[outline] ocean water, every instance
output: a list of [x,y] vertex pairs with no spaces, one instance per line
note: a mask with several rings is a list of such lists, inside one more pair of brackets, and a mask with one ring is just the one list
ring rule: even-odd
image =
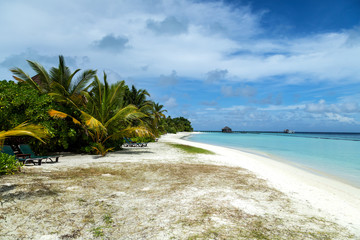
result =
[[360,188],[360,133],[297,133],[293,134],[273,133],[222,133],[204,133],[191,135],[188,140],[233,148],[269,157],[276,160],[281,161],[326,177],[331,177],[354,186]]

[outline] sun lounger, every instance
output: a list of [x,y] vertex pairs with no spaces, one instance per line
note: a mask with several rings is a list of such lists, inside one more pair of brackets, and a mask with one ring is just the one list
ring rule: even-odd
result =
[[60,156],[39,156],[35,155],[31,148],[28,144],[20,144],[19,147],[20,151],[24,154],[30,154],[30,157],[33,158],[41,158],[45,160],[45,162],[51,161],[52,163],[57,162],[58,162]]
[[137,145],[127,138],[124,137],[125,143],[122,145],[125,147],[137,147]]
[[8,145],[4,145],[2,149],[1,150],[2,153],[5,153],[12,156],[16,156],[14,157],[20,162],[24,164],[31,163],[39,165],[41,165],[42,161],[45,158],[32,158],[30,154],[15,154],[12,148]]
[[136,143],[125,137],[124,138],[124,139],[126,143],[122,146],[127,147],[146,147],[147,145],[147,143]]

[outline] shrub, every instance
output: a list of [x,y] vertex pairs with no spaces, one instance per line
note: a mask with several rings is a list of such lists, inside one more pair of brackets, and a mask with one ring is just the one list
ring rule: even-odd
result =
[[21,171],[22,164],[16,160],[15,156],[12,156],[5,153],[0,153],[0,175],[14,174],[15,173]]
[[[55,119],[51,117],[48,112],[51,109],[56,109],[65,112],[69,109],[59,104],[50,96],[46,94],[41,94],[37,91],[24,83],[16,83],[12,81],[0,81],[0,131],[10,129],[26,121],[35,124],[40,124],[46,128],[50,135],[50,139],[47,140],[47,144],[43,144],[35,139],[28,137],[20,137],[12,138],[7,140],[7,145],[16,145],[24,143],[29,143],[35,152],[39,154],[46,154],[47,152],[68,151],[75,151],[88,143],[87,139],[83,139],[83,131],[81,127],[73,123],[71,119]],[[75,115],[72,111],[70,115]]]

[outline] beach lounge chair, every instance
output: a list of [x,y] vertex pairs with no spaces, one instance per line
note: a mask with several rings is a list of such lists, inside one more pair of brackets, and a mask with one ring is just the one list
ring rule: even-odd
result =
[[124,137],[125,143],[122,145],[125,147],[136,147],[137,145],[127,138]]
[[31,155],[29,154],[15,154],[12,148],[8,145],[4,145],[2,149],[1,150],[2,153],[5,153],[12,156],[16,156],[14,157],[20,162],[24,164],[31,163],[39,165],[41,165],[43,158],[31,158]]
[[45,160],[45,162],[48,162],[48,160],[53,163],[56,162],[58,162],[60,156],[38,156],[32,151],[31,147],[27,144],[20,144],[19,147],[20,151],[24,154],[30,154],[30,157],[33,158],[41,158]]
[[144,142],[138,143],[134,142],[130,139],[129,138],[130,143],[136,144],[137,147],[146,147],[147,145],[147,143],[142,143]]
[[147,143],[136,143],[125,137],[124,138],[126,142],[124,145],[124,147],[146,147],[147,145]]

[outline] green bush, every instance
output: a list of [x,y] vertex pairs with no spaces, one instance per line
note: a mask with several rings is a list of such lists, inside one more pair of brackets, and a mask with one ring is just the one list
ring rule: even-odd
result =
[[[26,121],[36,124],[40,124],[48,130],[50,137],[46,142],[48,144],[43,144],[34,138],[26,137],[19,137],[9,138],[6,143],[16,145],[24,143],[28,143],[37,154],[45,154],[49,152],[66,151],[78,151],[83,146],[88,145],[88,140],[83,135],[83,129],[79,126],[73,123],[71,119],[54,119],[47,113],[51,109],[56,109],[65,112],[69,111],[67,108],[54,101],[53,97],[46,94],[41,94],[37,91],[24,83],[16,83],[12,81],[0,81],[0,131],[10,129]],[[74,115],[73,111],[68,113]]]
[[161,134],[168,133],[187,132],[192,132],[193,130],[192,125],[191,127],[191,122],[187,119],[183,117],[171,118],[171,116],[169,116],[166,118],[161,119],[160,123],[159,130]]
[[134,142],[139,143],[143,143],[154,142],[155,140],[154,138],[150,137],[133,137],[130,139]]
[[5,153],[0,153],[0,175],[4,175],[13,174],[17,172],[21,171],[22,164],[16,160],[15,156],[12,156]]

